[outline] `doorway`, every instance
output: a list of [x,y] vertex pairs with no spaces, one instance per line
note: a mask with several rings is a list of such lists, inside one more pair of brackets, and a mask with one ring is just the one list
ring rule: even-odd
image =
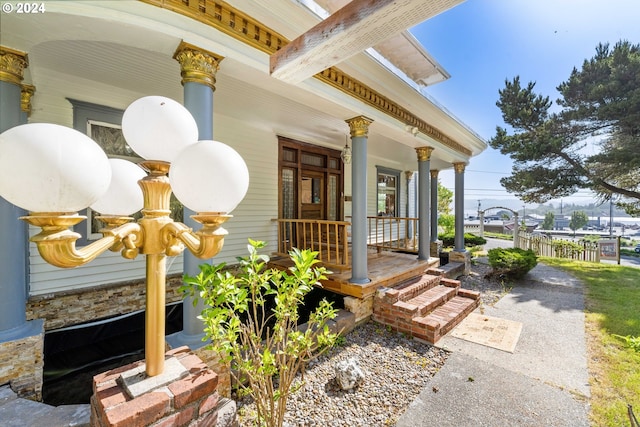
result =
[[300,142],[284,137],[279,137],[279,218],[288,219],[309,219],[338,221],[343,220],[343,164],[340,157],[341,151]]

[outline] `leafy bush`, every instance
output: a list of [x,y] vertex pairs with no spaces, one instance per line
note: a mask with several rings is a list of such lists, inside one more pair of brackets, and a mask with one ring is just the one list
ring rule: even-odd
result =
[[503,275],[509,278],[516,279],[523,277],[529,271],[537,265],[537,255],[531,250],[525,250],[518,248],[496,248],[488,250],[488,257],[489,263],[493,270],[493,275]]
[[[464,233],[464,242],[465,246],[478,246],[486,244],[487,242],[485,238],[469,233]],[[438,238],[443,241],[443,247],[455,246],[455,233],[452,232],[450,233],[439,234]]]
[[232,373],[241,393],[253,396],[257,410],[257,425],[272,427],[282,426],[288,397],[296,388],[293,383],[297,374],[305,364],[333,346],[338,335],[330,332],[327,324],[328,320],[335,318],[337,311],[324,299],[310,315],[306,328],[298,328],[299,316],[298,309],[305,297],[320,280],[325,279],[326,268],[317,266],[316,251],[293,249],[290,253],[294,266],[287,271],[278,269],[265,269],[269,259],[266,255],[259,255],[257,250],[265,246],[264,242],[249,240],[249,257],[240,259],[240,266],[234,274],[225,269],[225,264],[214,265],[204,264],[200,265],[201,272],[195,277],[185,276],[185,284],[182,288],[187,294],[203,300],[206,306],[199,318],[203,320],[206,338],[212,339],[210,347],[219,354],[224,361],[232,363]]
[[563,258],[573,258],[583,253],[584,251],[584,245],[576,242],[567,240],[559,239],[554,239],[551,243],[556,257]]

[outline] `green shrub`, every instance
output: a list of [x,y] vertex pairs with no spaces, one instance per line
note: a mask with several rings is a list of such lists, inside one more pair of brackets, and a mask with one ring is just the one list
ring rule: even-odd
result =
[[242,393],[250,394],[254,399],[257,410],[256,426],[279,427],[283,425],[287,399],[297,388],[293,381],[304,365],[334,345],[339,336],[328,329],[328,321],[335,318],[337,312],[328,301],[324,300],[310,315],[306,328],[299,328],[298,323],[300,316],[298,310],[305,297],[320,280],[326,279],[327,270],[317,265],[317,252],[294,249],[289,253],[294,265],[287,270],[267,269],[268,257],[257,253],[266,243],[249,239],[249,256],[240,260],[240,265],[234,274],[225,269],[224,263],[218,265],[202,264],[198,275],[194,277],[185,275],[185,285],[180,289],[195,298],[194,305],[201,298],[206,306],[199,318],[203,320],[205,336],[211,340],[210,347],[221,356],[223,360],[232,364],[232,374]]
[[[469,233],[464,233],[464,241],[465,247],[472,246],[478,246],[486,244],[487,242],[485,238]],[[455,233],[445,233],[439,235],[438,238],[443,241],[443,246],[446,247],[455,246]]]
[[489,263],[493,270],[492,274],[497,275],[503,275],[509,278],[516,279],[523,277],[529,271],[537,265],[537,255],[531,250],[525,250],[518,248],[496,248],[488,251],[488,257]]

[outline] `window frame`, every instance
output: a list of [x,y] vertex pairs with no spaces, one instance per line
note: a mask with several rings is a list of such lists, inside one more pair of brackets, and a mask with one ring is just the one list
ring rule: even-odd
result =
[[[401,185],[400,183],[401,171],[394,169],[382,166],[376,165],[376,215],[378,216],[399,217],[400,207],[400,195]],[[395,186],[394,215],[381,214],[378,208],[378,204],[382,193],[379,185],[380,175],[394,176],[395,180]],[[386,198],[386,192],[385,195]]]

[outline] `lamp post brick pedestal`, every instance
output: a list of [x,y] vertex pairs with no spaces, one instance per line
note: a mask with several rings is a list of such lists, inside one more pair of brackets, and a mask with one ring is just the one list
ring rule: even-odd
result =
[[[187,347],[184,346],[167,352],[165,358],[173,361],[162,374],[139,381],[134,377],[123,380],[127,373],[134,374],[144,370],[143,362],[139,361],[95,376],[93,380],[93,395],[91,399],[91,427],[131,427],[193,425],[211,426],[216,425],[218,415],[217,408],[219,397],[217,391],[218,376]],[[177,374],[177,378],[173,378],[165,383],[158,379],[168,373],[170,378]],[[157,383],[150,389],[146,390],[143,383],[152,381]],[[135,386],[142,386],[138,391]]]
[[[210,412],[217,402],[217,375],[185,347],[165,352],[165,324],[166,256],[175,256],[187,249],[200,259],[213,258],[222,248],[227,232],[221,226],[244,197],[249,185],[248,169],[239,154],[229,146],[217,141],[198,141],[197,125],[189,112],[177,102],[163,97],[146,97],[133,102],[125,111],[122,122],[123,134],[132,149],[146,160],[137,165],[121,159],[108,159],[100,147],[86,135],[62,126],[40,123],[17,126],[0,134],[0,197],[30,212],[21,219],[42,230],[31,238],[44,260],[57,267],[70,268],[87,264],[106,251],[120,252],[123,258],[132,259],[141,254],[146,257],[145,360],[95,376],[92,402],[92,426],[111,426],[184,425],[177,420],[207,420],[201,425],[207,425],[216,415]],[[84,220],[76,211],[89,207],[101,214],[98,218],[105,224],[101,238],[80,249],[75,246],[81,235],[69,229]],[[203,226],[197,232],[170,217],[170,197],[172,192],[186,206],[197,213],[190,218]],[[142,218],[136,222],[130,215],[141,210]]]

